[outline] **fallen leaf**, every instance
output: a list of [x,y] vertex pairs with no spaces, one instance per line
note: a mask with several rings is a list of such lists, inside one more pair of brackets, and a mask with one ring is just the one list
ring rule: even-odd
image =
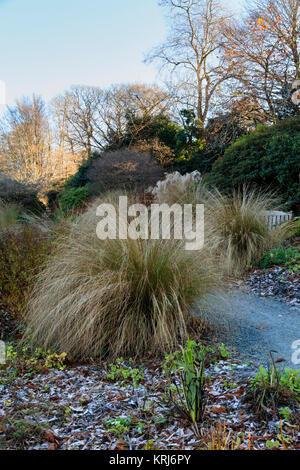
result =
[[61,437],[56,435],[51,431],[45,431],[43,435],[44,439],[49,442],[52,443],[57,443],[57,442],[62,440],[62,438]]
[[226,408],[222,406],[213,406],[210,411],[213,413],[221,413],[226,412]]
[[50,396],[49,399],[51,401],[58,401],[59,400],[59,396],[57,395],[53,395],[55,396]]
[[122,401],[127,399],[127,396],[123,395],[125,396],[120,396],[115,398],[116,401]]
[[117,443],[116,448],[118,450],[127,450],[128,448],[128,444],[124,439],[120,438]]

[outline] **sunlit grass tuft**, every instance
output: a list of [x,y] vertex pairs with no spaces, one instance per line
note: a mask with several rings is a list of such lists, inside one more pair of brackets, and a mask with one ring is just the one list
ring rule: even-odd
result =
[[266,211],[273,209],[276,203],[275,199],[271,195],[244,187],[230,194],[221,194],[216,190],[210,193],[204,202],[205,206],[205,217],[206,237],[207,243],[211,245],[221,257],[222,265],[227,273],[238,275],[260,258],[266,251],[274,246],[279,240],[279,232],[271,229],[267,222]]

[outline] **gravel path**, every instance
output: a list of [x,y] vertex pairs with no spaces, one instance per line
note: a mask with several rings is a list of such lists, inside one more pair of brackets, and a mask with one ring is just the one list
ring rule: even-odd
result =
[[231,346],[246,360],[259,364],[266,365],[270,357],[270,351],[275,351],[273,355],[275,359],[284,359],[284,361],[278,361],[284,366],[300,369],[300,341],[297,349],[299,350],[298,358],[299,362],[298,364],[293,363],[292,356],[295,351],[292,347],[293,342],[300,340],[300,309],[292,306],[287,303],[271,298],[265,298],[259,297],[254,294],[245,292],[241,289],[233,289],[224,296],[220,296],[216,299],[211,299],[210,302],[211,309],[215,312],[215,323],[219,325],[218,339]]

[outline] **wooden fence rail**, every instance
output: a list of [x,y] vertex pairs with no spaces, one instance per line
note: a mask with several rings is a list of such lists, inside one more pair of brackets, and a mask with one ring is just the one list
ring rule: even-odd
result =
[[269,226],[273,229],[285,222],[292,220],[293,216],[293,212],[287,213],[280,211],[266,211],[265,213],[265,217],[267,220]]

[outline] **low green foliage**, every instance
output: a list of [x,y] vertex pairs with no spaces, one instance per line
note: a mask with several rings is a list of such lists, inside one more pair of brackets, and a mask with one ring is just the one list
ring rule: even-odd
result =
[[223,360],[227,359],[231,357],[231,353],[227,347],[222,343],[221,343],[217,345],[216,352],[218,358],[218,354],[220,355]]
[[77,188],[73,188],[73,187],[65,189],[62,193],[59,198],[59,203],[61,208],[64,213],[76,209],[80,207],[87,202],[89,196],[89,192],[87,186]]
[[279,265],[280,266],[284,266],[293,271],[295,271],[300,268],[300,251],[299,247],[286,247],[280,246],[276,248],[265,253],[264,255],[257,264],[257,267],[263,269],[268,268]]
[[134,430],[138,434],[143,434],[145,425],[141,422],[137,421],[136,419],[131,416],[127,417],[120,417],[107,419],[104,423],[107,430],[107,432],[114,434],[116,437],[120,438],[121,436],[128,435],[131,430]]
[[129,417],[121,417],[110,419],[104,422],[106,428],[109,433],[112,433],[118,437],[120,437],[125,434],[128,434],[132,426],[133,422],[133,420],[131,416]]
[[287,421],[289,421],[291,417],[292,413],[292,410],[288,407],[283,407],[279,409],[279,414]]
[[148,440],[150,441],[147,441],[143,449],[144,450],[149,451],[158,450],[159,448],[155,443],[153,440]]
[[225,381],[224,380],[223,385],[224,390],[232,389],[236,387],[237,386],[236,383],[232,382]]
[[266,443],[266,448],[271,450],[273,449],[277,449],[281,447],[283,447],[286,451],[287,449],[287,445],[289,445],[291,441],[289,437],[283,435],[283,432],[279,433],[281,434],[277,434],[277,439],[267,440]]
[[270,409],[277,411],[279,406],[282,405],[300,401],[300,378],[299,374],[300,370],[296,370],[286,367],[284,368],[284,372],[277,369],[273,361],[267,370],[264,367],[260,366],[258,374],[249,380],[250,388],[248,395],[253,401],[256,408],[259,413],[266,413]]
[[144,380],[143,370],[132,367],[132,361],[131,357],[127,364],[123,358],[119,358],[113,363],[109,364],[110,372],[105,376],[112,381],[116,381],[122,384],[132,384],[136,388],[140,382]]
[[259,388],[262,386],[271,388],[275,385],[279,384],[282,390],[294,393],[298,396],[300,393],[300,379],[299,374],[300,370],[296,370],[286,367],[284,368],[284,372],[280,372],[276,367],[272,366],[271,369],[266,369],[262,366],[260,366],[258,374],[253,378],[249,380],[253,389]]
[[[217,362],[217,361],[231,357],[231,354],[227,347],[222,343],[218,344],[217,346],[213,347],[206,346],[190,339],[186,346],[192,350],[192,354],[195,360],[202,361],[205,357],[206,365]],[[185,351],[181,349],[166,355],[163,364],[163,368],[164,372],[168,375],[173,372],[180,369],[184,369],[184,356],[183,351]]]
[[66,353],[62,353],[60,354],[48,354],[45,359],[45,367],[50,368],[54,368],[60,370],[64,370],[66,367],[65,361],[67,357],[67,355]]
[[21,375],[32,376],[41,372],[44,370],[51,369],[64,370],[66,366],[67,357],[66,353],[54,354],[49,351],[45,351],[40,348],[33,350],[26,346],[22,347],[15,346],[14,344],[8,344],[6,348],[6,363],[0,367],[0,383],[9,383],[14,380],[14,378]]
[[45,426],[33,421],[29,421],[23,417],[18,419],[5,419],[0,421],[1,426],[5,429],[5,438],[0,440],[0,449],[13,445],[15,449],[20,450],[27,448],[25,445],[27,440],[36,437],[41,436],[45,431]]

